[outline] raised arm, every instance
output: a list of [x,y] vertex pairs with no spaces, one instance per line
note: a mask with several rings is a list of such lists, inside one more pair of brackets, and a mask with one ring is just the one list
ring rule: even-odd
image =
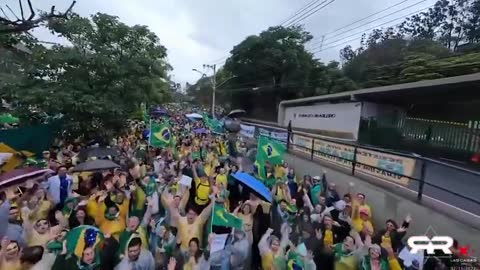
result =
[[259,251],[261,256],[262,256],[271,250],[270,249],[267,239],[268,241],[268,239],[274,230],[272,228],[268,228],[264,235],[261,238],[258,244]]
[[200,213],[199,217],[203,225],[206,221],[207,221],[211,214],[211,213],[213,206],[214,202],[215,204],[215,199],[213,198],[211,198],[211,201],[209,205]]

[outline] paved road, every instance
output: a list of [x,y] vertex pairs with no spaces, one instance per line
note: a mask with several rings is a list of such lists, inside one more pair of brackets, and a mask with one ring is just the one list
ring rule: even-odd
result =
[[[430,162],[427,162],[426,179],[425,178],[426,183],[431,183],[446,189],[480,201],[480,177],[475,175],[470,174],[451,168]],[[449,193],[432,186],[426,184],[424,188],[424,194],[431,197],[469,212],[480,216],[480,205],[455,195]],[[415,191],[419,190],[417,181],[411,181],[409,188]]]
[[[427,184],[424,187],[424,195],[428,196],[437,200],[451,205],[463,210],[474,214],[480,217],[480,204],[473,202],[430,185],[428,183],[438,186],[445,189],[479,201],[480,201],[480,176],[470,174],[445,166],[430,162],[427,162],[426,176],[425,180]],[[418,182],[412,180],[409,185],[408,188],[416,192],[418,191]],[[416,177],[420,177],[420,161],[417,164],[417,173]],[[277,123],[264,122],[261,124],[270,125]]]
[[[318,164],[296,156],[290,155],[286,155],[285,160],[295,168],[299,178],[304,174],[317,175],[321,175],[323,169],[327,169],[327,181],[335,181],[341,193],[347,193],[350,181],[355,184],[353,192],[361,192],[366,194],[367,201],[372,208],[374,222],[376,227],[383,227],[386,219],[392,218],[400,222],[409,213],[413,216],[413,221],[410,227],[408,235],[423,235],[430,226],[435,231],[437,235],[446,235],[451,236],[458,240],[461,245],[469,244],[472,249],[473,254],[480,254],[480,231],[457,220],[452,219],[431,209],[404,198],[380,187],[347,174],[327,168],[322,167]],[[436,172],[442,173],[441,169]],[[432,177],[436,176],[432,174]]]

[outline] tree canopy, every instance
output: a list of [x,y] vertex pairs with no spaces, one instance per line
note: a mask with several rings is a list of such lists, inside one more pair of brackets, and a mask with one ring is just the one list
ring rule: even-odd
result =
[[[312,39],[311,35],[300,26],[282,27],[271,27],[257,35],[250,36],[233,48],[224,66],[217,74],[217,83],[226,82],[218,88],[218,95],[222,104],[235,108],[242,108],[246,109],[259,104],[251,101],[260,99],[270,102],[272,107],[281,100],[318,94],[339,92],[353,89],[354,85],[352,81],[344,77],[337,62],[325,64],[313,58],[312,54],[305,49],[305,44]],[[205,104],[211,104],[211,89],[210,78],[202,78],[196,84],[189,87],[188,93],[193,96],[209,97],[198,99]]]
[[411,16],[397,26],[384,29],[376,29],[362,37],[361,46],[355,49],[348,45],[340,51],[340,57],[344,63],[343,68],[344,74],[355,81],[360,87],[370,87],[439,78],[478,72],[480,68],[478,60],[479,47],[480,5],[480,0],[438,0],[435,5],[424,12]]
[[101,13],[97,13],[88,19],[74,14],[69,18],[56,18],[49,21],[48,26],[52,33],[63,37],[68,45],[59,44],[48,48],[35,41],[30,47],[31,53],[20,69],[22,79],[6,88],[2,97],[24,111],[41,111],[51,115],[63,114],[67,131],[74,135],[97,135],[101,133],[108,135],[122,126],[124,119],[137,110],[143,102],[158,104],[169,99],[170,88],[167,73],[171,68],[166,61],[166,48],[160,44],[158,37],[145,26],[129,26],[119,21],[117,17]]
[[[348,45],[340,51],[341,64],[337,62],[323,63],[304,48],[313,36],[301,26],[281,27],[271,27],[257,35],[251,35],[232,48],[223,68],[223,73],[235,77],[219,90],[222,103],[246,109],[270,105],[273,111],[281,100],[334,93],[364,88],[425,80],[474,73],[480,70],[479,54],[480,50],[480,0],[438,0],[430,9],[407,18],[398,25],[374,30],[361,36],[361,45],[357,48]],[[189,88],[189,94],[203,97],[196,99],[205,104],[210,104],[211,88],[208,78],[204,78]],[[258,102],[270,102],[264,105]]]

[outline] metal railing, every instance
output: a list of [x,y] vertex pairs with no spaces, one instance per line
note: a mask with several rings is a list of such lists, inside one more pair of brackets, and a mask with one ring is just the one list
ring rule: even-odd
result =
[[[433,164],[445,167],[458,172],[472,176],[478,177],[478,184],[480,187],[480,172],[475,171],[435,160],[417,155],[410,154],[391,151],[374,147],[361,145],[354,143],[332,139],[296,131],[292,131],[282,127],[272,126],[250,122],[245,122],[245,124],[272,131],[277,132],[287,132],[286,148],[288,152],[293,152],[297,154],[303,154],[304,158],[307,154],[310,160],[322,159],[322,156],[331,159],[344,162],[347,167],[351,167],[350,174],[354,176],[358,173],[366,173],[358,170],[361,167],[368,168],[400,178],[406,178],[415,182],[416,184],[403,185],[411,190],[417,192],[417,199],[421,201],[427,187],[432,191],[432,188],[461,199],[471,205],[465,211],[471,212],[476,209],[480,209],[480,200],[460,193],[430,182],[426,180],[428,168]],[[401,158],[410,159],[414,160],[415,167],[411,174],[407,175],[391,170],[357,160],[359,150],[366,150]],[[322,151],[316,150],[316,143],[326,142],[353,148],[353,153],[352,158],[348,158]],[[295,143],[295,136],[299,136],[311,140],[311,146],[300,145]],[[259,132],[255,132],[255,137],[258,137]],[[302,148],[304,151],[297,151]],[[336,162],[331,161],[329,162],[335,164]],[[462,208],[462,207],[455,205],[457,207]],[[399,184],[392,181],[392,183]],[[428,194],[429,197],[433,197]]]

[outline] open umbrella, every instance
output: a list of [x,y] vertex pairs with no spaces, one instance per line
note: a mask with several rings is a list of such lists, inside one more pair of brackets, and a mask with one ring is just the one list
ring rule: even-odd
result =
[[197,128],[199,129],[195,129],[192,131],[196,134],[203,134],[207,133],[207,130],[204,128]]
[[20,185],[24,183],[29,180],[40,178],[44,177],[45,175],[53,173],[53,171],[49,169],[43,169],[32,167],[28,167],[26,168],[16,169],[0,175],[0,188],[5,188],[11,186]]
[[103,158],[104,157],[110,156],[114,157],[119,155],[119,153],[118,149],[114,148],[94,147],[88,147],[90,148],[85,148],[81,149],[78,156],[80,160],[86,160],[91,157]]
[[150,112],[150,114],[151,116],[158,117],[166,115],[168,115],[167,111],[164,109],[159,107],[154,109]]
[[190,119],[203,119],[203,116],[197,113],[192,113],[190,114],[186,114],[185,116]]
[[18,118],[13,116],[10,114],[1,114],[0,117],[0,124],[12,124],[20,122]]
[[74,172],[91,171],[99,171],[112,169],[116,168],[120,168],[120,165],[117,164],[112,161],[108,160],[104,160],[99,159],[95,160],[92,160],[84,162],[75,166],[73,170]]
[[241,109],[235,109],[237,110],[233,110],[229,113],[228,113],[227,117],[232,118],[237,118],[245,115],[246,113],[246,111]]
[[262,182],[253,176],[249,174],[242,172],[237,172],[232,176],[244,185],[249,188],[258,195],[265,200],[271,203],[273,201],[271,196],[270,191]]

